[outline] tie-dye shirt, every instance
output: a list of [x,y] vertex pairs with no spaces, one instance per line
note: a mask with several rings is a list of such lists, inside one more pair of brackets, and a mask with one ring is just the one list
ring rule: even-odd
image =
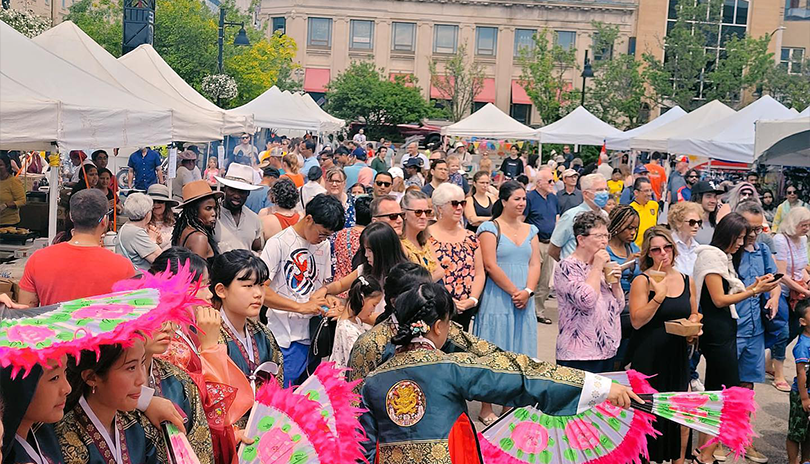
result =
[[612,358],[616,354],[621,338],[620,314],[624,306],[624,298],[617,299],[603,277],[599,293],[585,282],[592,266],[579,260],[572,255],[561,261],[554,277],[559,313],[559,332],[556,345],[556,360],[577,361],[602,360]]

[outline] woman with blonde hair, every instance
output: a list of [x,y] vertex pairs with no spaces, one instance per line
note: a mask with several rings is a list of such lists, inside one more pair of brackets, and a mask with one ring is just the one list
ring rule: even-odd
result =
[[673,266],[676,270],[688,276],[693,274],[695,262],[697,255],[697,248],[700,244],[694,239],[703,224],[702,216],[704,211],[700,204],[689,202],[680,202],[670,206],[667,217],[667,221],[672,231],[672,236],[677,252]]
[[433,218],[434,212],[429,203],[429,198],[422,190],[408,188],[401,201],[401,206],[404,213],[404,218],[401,241],[406,257],[411,261],[425,267],[431,274],[434,280],[437,281],[444,277],[444,270],[438,263],[437,259],[428,241],[430,234],[427,228],[428,222]]
[[282,177],[286,177],[292,180],[297,188],[303,187],[304,183],[303,175],[299,173],[300,165],[297,155],[293,153],[289,153],[282,158],[282,163],[284,167],[285,173]]

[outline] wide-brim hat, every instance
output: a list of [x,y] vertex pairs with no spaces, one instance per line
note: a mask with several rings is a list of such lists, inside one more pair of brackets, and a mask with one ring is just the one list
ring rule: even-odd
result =
[[198,156],[198,154],[193,151],[189,149],[188,149],[181,152],[177,155],[179,160],[183,161],[190,160],[196,160]]
[[231,163],[228,168],[226,175],[223,177],[215,176],[215,179],[224,186],[230,187],[238,190],[249,191],[260,189],[261,187],[254,184],[254,171],[252,167],[237,163]]
[[151,197],[154,201],[158,201],[163,202],[169,204],[170,209],[176,206],[180,203],[171,197],[169,189],[167,186],[160,184],[154,184],[149,187],[147,191],[147,195]]
[[183,201],[177,206],[181,207],[199,200],[209,197],[213,197],[218,200],[224,197],[224,193],[219,191],[213,191],[206,180],[197,180],[185,184],[182,189],[182,193]]

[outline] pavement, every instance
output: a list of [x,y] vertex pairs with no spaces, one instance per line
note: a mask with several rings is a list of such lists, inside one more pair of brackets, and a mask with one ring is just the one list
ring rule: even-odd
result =
[[[754,447],[769,458],[769,464],[788,464],[785,442],[788,426],[789,399],[788,394],[776,390],[767,379],[766,383],[755,385],[755,398],[758,404],[758,410],[754,420],[754,431],[760,436],[754,438]],[[558,317],[556,300],[550,298],[546,305],[546,316],[553,320],[552,325],[538,324],[538,359],[554,363],[556,338],[558,331]],[[795,375],[795,365],[792,355],[792,344],[788,347],[785,365],[785,372],[786,378],[790,383]],[[480,409],[480,403],[469,403],[469,414],[475,421],[477,431],[483,430],[484,426],[477,420]],[[728,459],[725,464],[743,464],[752,462],[742,458],[738,460]],[[702,361],[698,369],[703,380],[705,372],[705,361]],[[495,406],[495,412],[499,413],[500,409]]]

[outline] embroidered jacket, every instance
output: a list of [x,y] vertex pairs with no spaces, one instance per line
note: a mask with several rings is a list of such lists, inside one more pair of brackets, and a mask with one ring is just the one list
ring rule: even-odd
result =
[[[28,442],[32,449],[36,452],[41,452],[46,464],[63,464],[61,449],[52,424],[40,424],[33,427],[28,437],[36,436],[36,441],[30,440]],[[28,453],[26,449],[16,439],[12,444],[12,451],[11,456],[3,456],[5,464],[28,464],[36,462]]]

